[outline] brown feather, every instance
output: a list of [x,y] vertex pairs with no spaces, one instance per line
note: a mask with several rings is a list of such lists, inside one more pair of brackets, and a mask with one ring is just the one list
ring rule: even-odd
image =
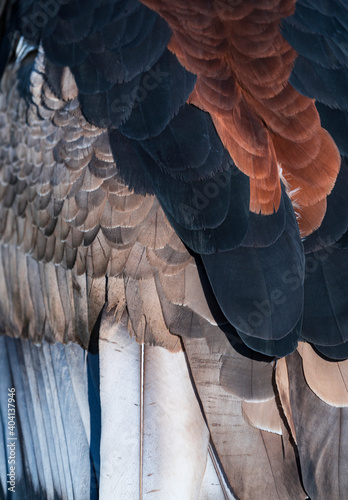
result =
[[313,392],[321,399],[330,405],[338,407],[344,407],[348,406],[348,361],[335,362],[326,360],[319,356],[308,343],[303,343],[302,353],[301,351],[304,374],[307,383]]
[[304,486],[309,496],[321,500],[332,498],[344,498],[348,487],[348,476],[341,472],[347,469],[348,451],[345,444],[348,438],[348,408],[338,408],[327,404],[314,394],[306,383],[302,367],[302,361],[300,355],[296,351],[285,359],[289,375],[290,399],[294,424],[296,430],[297,442]]
[[282,429],[281,420],[278,407],[275,398],[269,400],[264,402],[249,402],[243,401],[242,406],[242,411],[244,417],[250,425],[258,429],[281,435],[282,433]]
[[297,209],[295,205],[295,211],[297,214],[297,218],[298,224],[302,238],[310,234],[319,227],[325,215],[327,206],[327,200],[326,198],[310,206],[303,206]]
[[[242,401],[224,390],[219,383],[221,364],[221,352],[230,353],[232,348],[223,336],[216,336],[207,343],[207,339],[184,339],[185,348],[190,364],[194,381],[204,408],[213,443],[220,459],[225,473],[234,493],[240,498],[246,498],[250,500],[304,498],[305,496],[297,477],[297,468],[293,449],[289,446],[285,455],[281,436],[256,429],[245,420],[242,411]],[[287,488],[282,482],[286,474],[287,480]]]

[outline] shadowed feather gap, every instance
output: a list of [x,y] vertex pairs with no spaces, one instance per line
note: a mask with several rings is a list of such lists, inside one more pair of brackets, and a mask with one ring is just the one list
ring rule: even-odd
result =
[[[215,448],[211,440],[210,441],[208,450],[209,454],[207,465],[206,473],[203,479],[203,484],[206,477],[210,477],[208,475],[211,469],[212,474],[217,476],[218,484],[221,485],[222,492],[221,493],[221,498],[216,500],[237,500],[233,493],[227,479]],[[216,485],[216,479],[214,483],[211,479],[210,483],[211,493],[207,493],[207,498],[214,498],[217,493],[215,487],[213,492],[212,486]]]

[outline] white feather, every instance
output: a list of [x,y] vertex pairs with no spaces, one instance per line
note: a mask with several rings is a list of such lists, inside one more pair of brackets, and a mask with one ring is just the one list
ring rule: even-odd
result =
[[[114,324],[104,317],[101,324],[100,345],[100,386],[102,417],[100,495],[101,500],[113,498],[121,499],[192,500],[215,498],[227,498],[222,491],[219,480],[210,458],[207,466],[209,439],[209,433],[194,391],[183,352],[172,353],[161,347],[141,346],[131,337],[124,326]],[[214,491],[214,498],[207,493]]]

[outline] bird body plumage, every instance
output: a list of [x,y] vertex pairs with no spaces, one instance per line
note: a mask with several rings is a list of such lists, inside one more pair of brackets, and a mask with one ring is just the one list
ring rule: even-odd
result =
[[[348,8],[342,1],[280,0],[173,0],[0,0],[0,334],[0,410],[4,445],[7,441],[7,390],[15,388],[17,409],[16,488],[20,498],[205,500],[342,499],[348,496],[347,467],[348,344],[347,259],[348,209],[347,142]],[[7,483],[11,449],[0,452],[0,498],[10,498]]]

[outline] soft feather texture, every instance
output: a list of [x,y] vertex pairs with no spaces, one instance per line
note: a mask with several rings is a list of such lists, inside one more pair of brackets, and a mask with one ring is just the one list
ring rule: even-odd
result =
[[[2,498],[9,498],[13,495],[30,500],[53,498],[98,498],[99,452],[98,445],[94,448],[93,441],[97,442],[98,438],[97,434],[91,434],[91,418],[96,419],[98,403],[94,397],[88,402],[88,392],[91,386],[87,374],[89,370],[85,351],[75,344],[64,345],[58,344],[53,346],[45,342],[39,346],[35,346],[28,340],[12,339],[0,337],[1,380],[1,406],[2,438],[6,444],[2,449],[0,467]],[[9,440],[7,404],[8,390],[15,388],[14,436],[15,440]],[[7,483],[9,470],[6,466],[11,459],[10,450],[6,445],[15,441],[15,493],[9,493]],[[90,413],[89,403],[93,409]]]
[[[347,408],[335,407],[327,404],[317,397],[306,383],[303,373],[300,355],[296,352],[287,358],[286,364],[288,369],[290,385],[290,399],[293,421],[295,426],[304,486],[310,497],[319,500],[329,498],[344,498],[347,487],[347,476],[342,473],[342,464],[346,463],[347,457],[347,448],[345,444],[347,437]],[[330,464],[330,472],[328,473],[327,464]]]
[[302,332],[302,337],[318,346],[333,346],[341,344],[347,341],[347,311],[345,299],[346,295],[345,291],[346,281],[345,269],[347,265],[347,250],[343,249],[336,249],[332,247],[327,247],[313,254],[307,254],[306,259],[306,271],[304,305],[304,316]]
[[[275,243],[265,248],[243,247],[224,253],[218,253],[202,257],[213,289],[225,315],[237,329],[248,335],[266,340],[278,340],[286,336],[297,324],[302,313],[303,302],[302,293],[302,284],[304,265],[302,250],[295,219],[289,211],[287,215],[286,225],[282,234]],[[298,270],[299,283],[297,287],[292,286],[287,278],[289,271],[293,267]],[[239,293],[243,283],[247,292],[244,296]],[[225,272],[227,279],[223,281],[218,278]]]
[[[200,399],[206,411],[206,418],[212,434],[212,439],[229,482],[238,498],[268,498],[272,499],[285,498],[301,498],[304,494],[297,476],[297,467],[294,452],[285,428],[281,429],[285,436],[279,435],[262,430],[265,426],[273,431],[273,412],[268,414],[265,420],[261,422],[251,422],[258,428],[250,427],[250,420],[243,409],[243,399],[234,395],[228,395],[219,383],[219,375],[221,364],[221,351],[233,356],[233,348],[227,344],[223,335],[216,335],[214,339],[207,338],[198,341],[184,339],[184,344]],[[272,387],[268,377],[262,377],[258,382],[259,387],[270,391],[268,398],[272,399]],[[245,383],[245,389],[249,396],[250,392],[249,384]],[[249,359],[245,358],[246,367]],[[253,475],[253,481],[248,480]],[[233,357],[231,361],[233,367]]]
[[329,363],[316,353],[314,349],[307,343],[300,343],[298,350],[301,355],[302,359],[304,375],[308,384],[316,395],[331,406],[343,407],[348,406],[348,365],[347,360],[340,362],[333,362]]
[[[101,321],[100,335],[101,377],[101,403],[103,408],[101,446],[102,450],[101,461],[102,472],[100,494],[105,498],[142,498],[143,495],[150,498],[197,498],[200,493],[208,455],[209,434],[191,385],[183,351],[173,354],[160,347],[142,346],[134,342],[121,322],[115,329],[112,315],[104,314]],[[125,380],[115,391],[114,380]]]
[[[89,351],[91,440],[91,461],[83,459],[86,475],[91,465],[101,498],[140,496],[211,499],[236,497],[251,500],[270,498],[339,498],[345,489],[344,479],[336,479],[348,461],[340,436],[347,396],[344,358],[348,357],[345,256],[347,245],[345,104],[347,9],[337,2],[298,1],[296,7],[292,0],[221,2],[143,1],[155,11],[135,0],[71,0],[60,4],[39,27],[29,21],[43,8],[37,0],[0,1],[0,24],[8,26],[0,37],[0,72],[4,69],[0,97],[0,333],[39,342],[78,342]],[[38,465],[33,476],[49,493],[72,481],[65,463],[59,470],[59,479],[41,462],[48,453],[53,464],[57,445],[38,433]],[[51,367],[37,362],[42,352],[28,342],[27,366],[35,364],[41,385]],[[1,369],[18,380],[23,366],[13,352]],[[68,363],[72,386],[81,376],[81,358]],[[78,480],[61,495],[68,498],[88,493]],[[319,419],[322,408],[333,426],[328,434]],[[46,405],[33,410],[43,428]],[[66,374],[64,355],[51,364]],[[86,419],[86,400],[78,399],[78,411]],[[298,346],[302,359],[295,351],[299,338],[313,343]],[[26,341],[9,340],[9,345],[24,345]],[[43,353],[56,349],[44,343]],[[38,387],[31,374],[28,385]],[[338,464],[330,470],[324,461]],[[85,424],[77,425],[77,437]],[[63,413],[71,411],[62,403]]]
[[[17,336],[26,323],[30,324],[30,338],[76,339],[87,347],[89,337],[81,339],[80,313],[88,311],[88,333],[92,328],[105,300],[105,273],[112,279],[108,283],[115,302],[127,304],[130,312],[130,327],[139,339],[146,339],[174,349],[178,341],[168,333],[183,334],[175,316],[179,311],[178,305],[191,306],[186,297],[193,283],[192,278],[186,279],[186,269],[192,258],[173,231],[154,197],[135,194],[126,189],[119,175],[126,167],[126,157],[118,154],[130,141],[117,132],[110,133],[91,125],[83,118],[76,96],[76,86],[68,68],[58,75],[68,101],[55,96],[41,76],[43,58],[40,53],[30,80],[34,103],[29,109],[30,129],[24,118],[23,108],[14,106],[12,112],[18,123],[12,141],[18,160],[11,165],[13,181],[9,181],[10,165],[5,162],[15,153],[10,149],[6,154],[2,171],[4,216],[2,227],[3,240],[16,245],[39,261],[53,262],[73,271],[67,274],[46,266],[22,258],[21,253],[4,253],[3,262],[5,277],[10,259],[18,259],[28,280],[23,290],[11,282],[10,275],[5,280],[6,292],[19,309],[17,316]],[[189,212],[189,204],[183,211],[186,228],[181,225],[180,201],[175,204],[171,201],[180,187],[179,181],[166,182],[165,172],[160,178],[153,162],[146,160],[146,170],[170,220],[180,236],[195,250],[211,254],[218,249],[228,251],[204,257],[205,267],[219,303],[229,321],[242,332],[258,338],[276,339],[264,346],[257,342],[255,348],[270,355],[290,352],[295,348],[299,333],[296,328],[302,308],[301,281],[294,293],[283,275],[292,266],[297,268],[300,281],[302,262],[299,236],[289,200],[284,190],[279,212],[264,220],[259,216],[249,214],[246,204],[248,190],[246,177],[236,169],[219,173],[209,179],[185,184],[187,191],[182,188],[183,200],[192,205],[192,192],[197,198],[197,204],[208,201],[204,210],[198,205],[198,216]],[[273,261],[272,281],[267,277],[269,290],[249,301],[251,286],[242,295],[236,281],[226,295],[225,289],[218,289],[214,281],[226,259],[235,259],[240,277],[245,281],[245,271],[250,265],[252,254],[261,276]],[[40,270],[40,283],[44,292],[36,311],[37,324],[27,318],[32,311],[20,312],[23,294],[34,287],[36,268]],[[193,116],[210,131],[208,151],[213,143],[229,167],[230,161],[204,112],[186,106],[187,119]],[[184,335],[201,336],[198,330],[207,328],[196,314],[194,323],[190,311],[186,309],[179,316],[187,326]],[[270,311],[263,315],[265,321],[255,329],[245,328],[253,314],[261,315],[253,305],[256,299],[261,305],[270,300]],[[229,309],[235,306],[233,297],[237,292],[246,305],[231,316]],[[277,324],[278,307],[287,307],[288,323]],[[38,131],[31,141],[23,140],[32,128]],[[76,280],[83,295],[74,298],[74,284]],[[3,84],[9,87],[14,73],[8,73]],[[0,131],[4,141],[10,132],[5,125]],[[29,171],[26,161],[28,156],[35,160]],[[74,313],[78,319],[77,329],[71,324]],[[19,222],[12,216],[19,211],[23,218]],[[292,309],[288,308],[288,296],[294,298]],[[279,261],[279,249],[284,247],[286,252]],[[11,97],[15,103],[18,96],[14,88]],[[3,108],[4,124],[7,111],[4,100]],[[291,332],[291,336],[279,344],[278,339],[287,336]],[[143,324],[141,310],[145,313],[147,324]],[[168,291],[176,283],[176,294]],[[37,150],[48,150],[44,157]],[[270,321],[275,325],[269,334]],[[253,346],[253,338],[245,342]],[[84,291],[91,300],[84,298]]]
[[344,194],[347,147],[345,127],[347,116],[347,101],[345,95],[347,72],[347,52],[346,48],[348,11],[346,6],[340,2],[330,2],[319,6],[305,0],[297,0],[295,13],[282,21],[282,33],[300,55],[296,60],[290,79],[295,88],[304,94],[315,98],[316,107],[319,113],[322,126],[329,131],[339,149],[342,156],[342,164],[340,178],[328,199],[327,211],[321,227],[305,243],[306,251],[316,250],[321,246],[328,246],[327,240],[337,240],[346,229],[348,223],[346,198]]
[[321,226],[303,241],[305,253],[314,252],[322,248],[329,247],[342,238],[347,233],[348,219],[348,206],[346,194],[348,187],[348,164],[346,156],[342,156],[341,168],[334,188],[327,200],[326,212]]
[[[189,101],[210,112],[221,139],[239,168],[250,177],[251,187],[250,207],[252,211],[269,214],[278,209],[280,201],[280,185],[277,166],[277,161],[281,163],[284,175],[292,191],[296,191],[294,199],[298,205],[300,227],[304,235],[309,234],[320,225],[325,212],[318,210],[312,220],[304,223],[301,218],[301,207],[305,209],[322,202],[331,191],[339,170],[340,160],[337,148],[330,136],[321,129],[318,115],[313,102],[297,93],[288,82],[296,54],[277,31],[280,20],[292,13],[294,6],[292,1],[278,2],[275,16],[267,18],[268,4],[259,3],[255,9],[253,2],[244,2],[228,9],[216,2],[212,5],[204,2],[189,5],[179,0],[169,5],[163,0],[156,1],[148,0],[144,3],[157,11],[167,20],[173,31],[170,47],[185,67],[197,74],[197,83]],[[311,183],[311,190],[306,179],[314,172],[321,172]],[[196,16],[199,12],[202,31],[197,27]],[[259,16],[265,23],[254,22]],[[223,94],[223,99],[218,100],[216,96]],[[249,33],[252,37],[240,36]]]

